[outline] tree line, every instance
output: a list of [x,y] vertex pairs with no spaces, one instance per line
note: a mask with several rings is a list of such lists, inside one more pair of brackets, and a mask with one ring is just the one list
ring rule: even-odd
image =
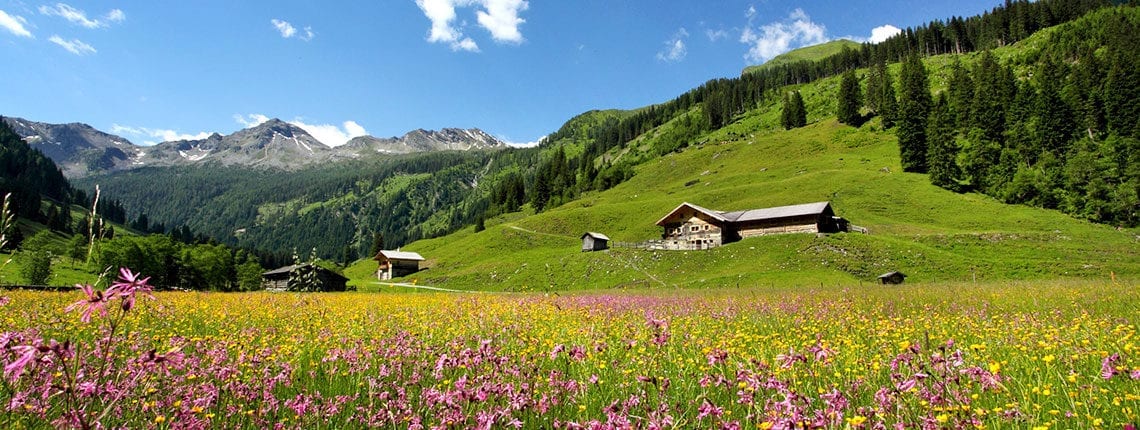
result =
[[[1053,209],[1101,223],[1128,226],[1140,225],[1140,71],[1136,66],[1140,62],[1140,10],[1133,6],[1101,10],[1058,29],[1040,51],[1002,64],[990,50],[983,53],[971,68],[956,61],[951,67],[947,90],[931,95],[927,69],[918,55],[908,56],[900,66],[896,121],[901,163],[905,171],[927,173],[932,184],[955,191],[977,191],[1007,202]],[[891,80],[884,66],[876,65],[868,75],[867,92]],[[858,91],[846,91],[840,90],[840,107],[857,102]],[[864,106],[874,113],[877,109],[869,102]]]

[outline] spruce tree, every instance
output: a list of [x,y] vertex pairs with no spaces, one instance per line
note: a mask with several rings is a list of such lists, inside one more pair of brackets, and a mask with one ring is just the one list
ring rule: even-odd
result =
[[794,127],[802,127],[807,125],[807,116],[805,104],[802,96],[799,91],[794,91],[791,97],[791,101],[793,108],[793,112],[792,123]]
[[785,92],[782,99],[781,120],[781,125],[787,130],[794,128],[792,117],[794,113],[789,93]]
[[913,172],[925,172],[927,168],[927,143],[926,130],[931,103],[931,98],[927,76],[927,71],[920,58],[916,55],[910,55],[902,65],[900,76],[901,91],[899,103],[899,121],[897,134],[899,143],[901,163],[904,171]]
[[972,107],[974,96],[974,83],[967,69],[961,65],[957,58],[951,68],[952,69],[948,87],[949,97],[948,101],[951,114],[954,116],[955,126],[959,131],[964,132],[968,129],[971,118]]
[[957,135],[954,125],[955,120],[945,93],[941,93],[934,105],[931,114],[927,132],[929,148],[927,154],[929,177],[932,184],[947,189],[957,191],[958,187],[957,179],[962,175],[957,162],[959,149],[956,142]]
[[842,76],[839,91],[837,114],[839,122],[846,124],[858,126],[861,118],[859,109],[862,105],[862,97],[859,82],[854,69],[848,69]]

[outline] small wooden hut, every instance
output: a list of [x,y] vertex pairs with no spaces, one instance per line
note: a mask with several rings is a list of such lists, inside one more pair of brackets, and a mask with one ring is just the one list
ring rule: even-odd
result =
[[894,271],[877,276],[882,284],[902,284],[907,276],[901,272],[895,271]]
[[389,280],[398,277],[406,276],[419,271],[419,263],[425,260],[420,254],[413,252],[382,250],[373,258],[379,263],[376,277],[380,280]]
[[598,251],[608,249],[608,243],[610,240],[606,235],[594,232],[586,232],[581,236],[582,242],[582,251],[585,252]]
[[307,263],[308,264],[286,266],[270,271],[264,272],[262,276],[262,285],[265,290],[270,291],[288,291],[291,279],[306,271],[315,270],[319,291],[346,291],[346,284],[349,279],[333,271],[325,268]]

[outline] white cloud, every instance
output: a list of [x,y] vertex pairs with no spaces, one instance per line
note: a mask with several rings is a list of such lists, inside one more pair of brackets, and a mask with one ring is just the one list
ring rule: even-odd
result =
[[246,128],[254,127],[272,119],[267,116],[260,114],[251,114],[243,116],[244,115],[236,114],[233,117],[237,123],[241,125]]
[[25,28],[26,20],[21,16],[8,15],[4,10],[0,10],[0,27],[2,27],[14,35],[24,37],[31,38],[34,36]]
[[546,139],[547,135],[544,135],[531,142],[514,142],[502,136],[496,136],[499,140],[504,142],[508,146],[519,148],[525,148],[536,147],[540,144]]
[[481,5],[481,10],[476,11],[476,20],[480,26],[488,31],[496,42],[518,44],[525,40],[518,26],[527,22],[518,15],[529,8],[528,0],[415,0],[417,5],[432,23],[427,38],[427,42],[448,44],[453,51],[480,52],[477,41],[464,34],[462,27],[466,26],[466,21],[461,21],[457,28],[456,23],[458,17],[456,9]]
[[286,21],[274,18],[270,22],[280,34],[282,38],[291,38],[295,36],[299,39],[305,41],[309,41],[316,37],[310,25],[303,28],[303,32],[299,32],[299,30],[290,23]]
[[97,53],[96,49],[90,45],[78,39],[66,40],[57,35],[52,35],[49,39],[49,41],[58,45],[70,52],[77,55],[88,55]]
[[753,64],[761,63],[792,49],[827,42],[826,29],[823,25],[812,22],[809,16],[801,9],[797,8],[784,20],[766,24],[754,30],[751,24],[752,19],[757,16],[755,9],[751,8],[746,15],[751,23],[743,29],[740,42],[751,46],[745,56],[746,61]]
[[680,28],[673,36],[670,40],[665,41],[666,48],[658,52],[656,56],[658,60],[668,62],[678,62],[684,59],[687,54],[687,49],[684,41],[689,35],[685,28]]
[[871,37],[867,40],[872,43],[880,43],[893,36],[900,33],[902,30],[894,26],[888,24],[874,28],[871,32]]
[[479,24],[490,32],[494,40],[501,42],[519,43],[523,42],[523,36],[517,27],[526,21],[518,17],[520,13],[529,7],[527,0],[482,0],[484,10],[477,12],[477,20]]
[[328,124],[310,124],[297,120],[288,122],[303,129],[319,141],[330,147],[343,145],[353,138],[367,134],[366,130],[356,122],[351,120],[343,122],[343,126],[339,126]]
[[202,132],[195,134],[190,134],[180,133],[174,130],[164,129],[154,129],[143,127],[136,127],[124,126],[117,124],[113,124],[111,129],[112,133],[132,135],[138,138],[143,138],[143,145],[152,146],[162,142],[185,140],[200,140],[208,138],[212,133]]
[[715,30],[710,29],[705,31],[706,35],[710,41],[714,42],[718,41],[722,39],[726,39],[729,37],[729,33],[725,30],[721,29]]
[[91,29],[107,27],[112,23],[116,23],[124,21],[126,17],[125,13],[119,9],[113,9],[106,14],[102,19],[91,19],[87,17],[86,12],[63,3],[57,3],[53,6],[44,5],[39,7],[39,12],[44,15],[61,17],[72,23]]
[[[326,124],[308,124],[298,118],[288,122],[293,125],[301,128],[324,144],[331,147],[343,145],[353,138],[367,135],[366,129],[354,121],[350,120],[343,122],[341,126]],[[233,117],[237,123],[246,128],[254,127],[272,119],[264,114],[251,114],[245,115],[235,114]]]
[[283,38],[290,38],[295,35],[296,29],[289,23],[285,21],[276,19],[271,19],[272,24],[280,33]]

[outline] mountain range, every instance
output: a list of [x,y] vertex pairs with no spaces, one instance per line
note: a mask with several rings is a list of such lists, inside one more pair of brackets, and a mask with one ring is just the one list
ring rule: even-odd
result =
[[212,163],[228,166],[265,167],[292,170],[324,162],[390,155],[440,151],[503,148],[505,143],[479,129],[446,128],[438,131],[414,130],[400,137],[381,138],[360,135],[341,146],[331,147],[321,142],[300,127],[278,119],[271,119],[260,124],[226,135],[214,133],[204,139],[169,141],[152,146],[136,145],[125,138],[101,131],[82,123],[52,124],[5,116],[6,121],[20,137],[52,159],[68,177],[76,178],[94,174],[150,167],[201,165]]

